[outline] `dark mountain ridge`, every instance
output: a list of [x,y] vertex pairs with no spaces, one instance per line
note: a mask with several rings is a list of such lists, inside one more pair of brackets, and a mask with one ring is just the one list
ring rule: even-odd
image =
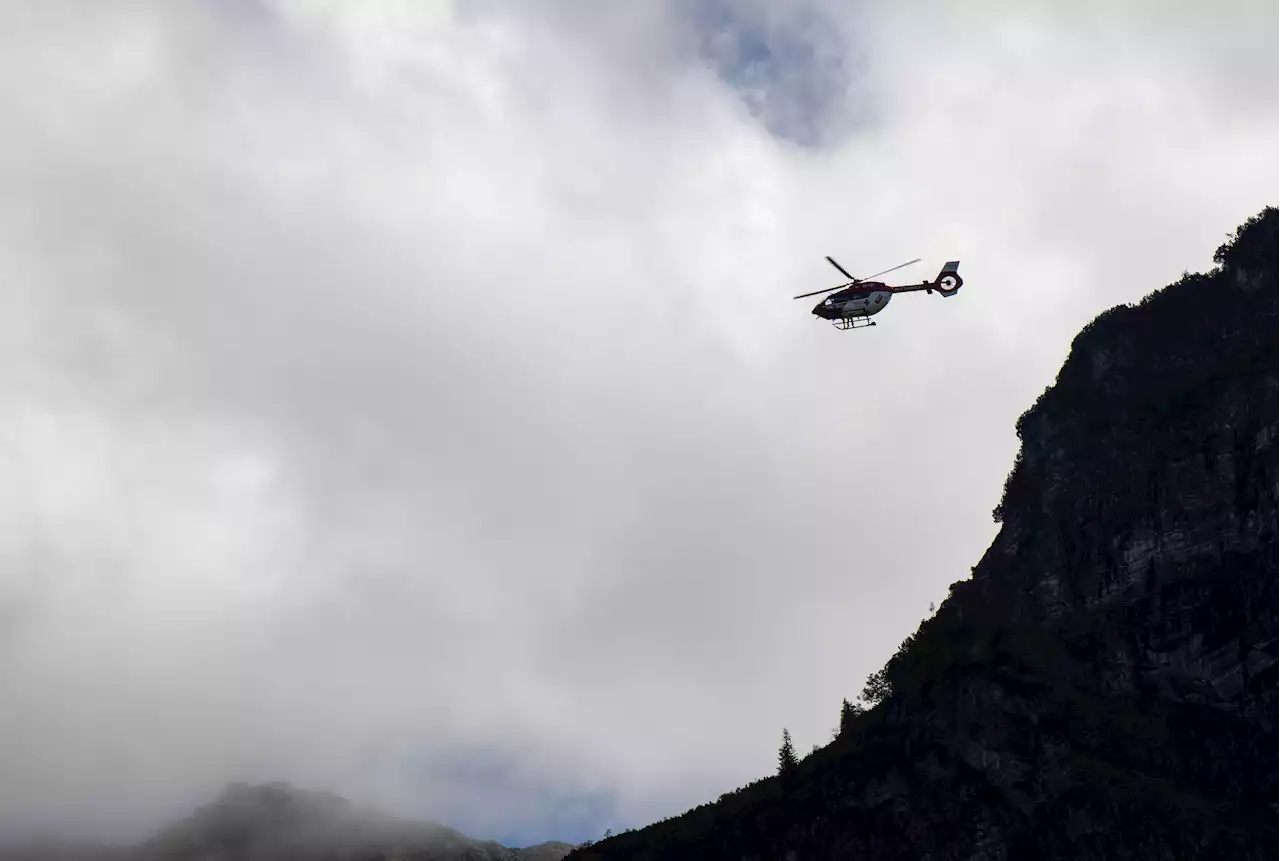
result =
[[1002,529],[969,578],[952,585],[950,596],[867,684],[868,712],[850,708],[837,739],[788,769],[671,819],[576,849],[572,861],[812,859],[1275,859],[1277,842],[1277,310],[1277,210],[1269,207],[1242,225],[1213,258],[1218,267],[1101,314],[1078,334],[1056,381],[1016,423],[1022,446],[994,514]]

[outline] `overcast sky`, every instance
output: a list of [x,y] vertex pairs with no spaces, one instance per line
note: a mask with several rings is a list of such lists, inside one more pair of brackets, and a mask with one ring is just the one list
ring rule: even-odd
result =
[[[1016,451],[1013,423],[1052,380],[1077,330],[1099,312],[1209,266],[1223,235],[1278,197],[1277,8],[1273,0],[970,3],[707,0],[661,3],[338,0],[20,0],[0,5],[0,786],[0,837],[36,828],[132,840],[213,797],[227,781],[290,780],[511,843],[592,837],[674,814],[770,772],[784,725],[802,750],[828,739],[840,707],[979,558],[996,531],[990,515]],[[919,281],[957,258],[966,283],[959,296],[900,295],[871,330],[839,333],[791,296],[840,283],[824,254],[863,275],[921,256],[900,278]]]

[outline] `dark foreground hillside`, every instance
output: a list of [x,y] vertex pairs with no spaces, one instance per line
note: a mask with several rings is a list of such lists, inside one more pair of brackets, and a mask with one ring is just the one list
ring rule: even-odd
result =
[[1072,859],[1275,859],[1277,851],[1277,212],[1271,207],[1245,224],[1214,258],[1219,267],[1102,314],[1078,335],[1057,380],[1017,423],[1022,448],[995,515],[1003,528],[982,560],[884,668],[877,706],[851,720],[838,738],[782,776],[770,777],[684,815],[571,852],[573,861],[760,859]]

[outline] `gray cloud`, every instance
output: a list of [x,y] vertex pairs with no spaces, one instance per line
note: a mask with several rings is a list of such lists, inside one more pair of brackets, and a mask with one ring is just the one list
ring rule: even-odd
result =
[[[783,6],[760,3],[731,3],[720,0],[700,0],[689,7],[691,22],[700,35],[698,48],[727,84],[737,91],[750,112],[778,137],[812,147],[828,140],[833,130],[847,130],[859,112],[853,110],[858,98],[872,95],[857,88],[857,70],[864,58],[852,36],[859,35],[847,5],[840,16],[816,3]],[[861,104],[863,114],[869,105]]]
[[[659,5],[281,2],[274,4],[29,4],[0,11],[1,156],[0,161],[0,459],[0,682],[17,706],[0,713],[0,834],[41,826],[127,838],[205,800],[226,780],[293,780],[508,839],[570,838],[668,815],[767,772],[783,724],[803,747],[825,739],[839,707],[982,552],[994,531],[989,516],[1014,451],[1013,420],[1052,378],[1076,329],[1099,311],[1205,265],[1223,233],[1276,196],[1276,97],[1273,10],[1260,2],[1106,12],[1055,4],[860,10],[810,4],[832,24],[809,65],[774,67],[762,118],[743,108],[741,82],[699,50],[694,18]],[[862,274],[920,255],[928,268],[960,257],[967,287],[958,298],[901,297],[876,331],[846,336],[814,321],[791,295],[834,283],[824,253]],[[742,4],[716,18],[734,36],[802,44],[804,31]],[[847,126],[798,150],[786,135],[816,115]],[[841,100],[813,91],[834,67],[857,70]]]

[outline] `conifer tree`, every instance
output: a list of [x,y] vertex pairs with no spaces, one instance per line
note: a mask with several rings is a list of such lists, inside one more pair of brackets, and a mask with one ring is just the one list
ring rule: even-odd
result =
[[872,708],[892,694],[892,686],[888,679],[887,666],[868,676],[867,682],[859,698],[863,702]]
[[838,733],[843,734],[851,728],[854,720],[860,715],[864,713],[865,709],[860,705],[855,705],[846,698],[842,701],[840,717],[840,721]]
[[779,751],[778,760],[778,771],[780,775],[785,775],[793,771],[797,764],[797,759],[790,735],[788,730],[784,728],[783,733],[783,741]]

